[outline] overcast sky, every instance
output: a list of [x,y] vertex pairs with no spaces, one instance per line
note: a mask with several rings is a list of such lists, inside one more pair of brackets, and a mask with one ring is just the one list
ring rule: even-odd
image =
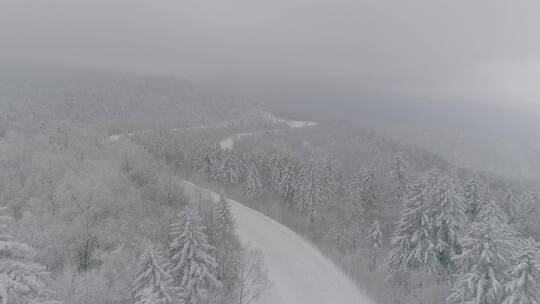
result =
[[0,0],[0,62],[23,62],[87,66],[114,70],[172,74],[201,81],[239,88],[243,86],[271,88],[275,85],[322,83],[339,86],[372,88],[435,98],[463,98],[540,112],[540,1],[455,0],[451,1],[425,0],[390,1],[374,0],[83,0]]

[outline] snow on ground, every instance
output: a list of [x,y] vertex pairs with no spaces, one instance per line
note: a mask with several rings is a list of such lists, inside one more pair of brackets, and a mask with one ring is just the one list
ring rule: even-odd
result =
[[276,116],[272,113],[268,111],[263,111],[262,115],[264,119],[270,122],[277,123],[283,123],[288,125],[290,129],[298,128],[309,127],[317,125],[317,122],[309,121],[293,121],[284,119]]
[[[263,111],[262,114],[264,120],[274,123],[283,123],[288,125],[290,129],[309,127],[316,126],[318,122],[308,121],[292,121],[277,117],[272,113],[267,111]],[[247,132],[245,133],[240,133],[236,134],[224,139],[220,142],[220,146],[222,150],[228,150],[232,149],[235,141],[243,137],[249,136],[261,132]],[[263,132],[276,132],[281,131],[278,129],[274,129],[272,130],[268,130]]]
[[[299,128],[316,126],[318,122],[308,121],[293,121],[284,119],[276,116],[272,113],[268,111],[262,111],[262,115],[264,120],[274,123],[278,124],[279,123],[287,124],[291,129]],[[227,150],[231,149],[234,144],[234,140],[236,139],[255,134],[252,132],[242,133],[236,134],[232,136],[221,141],[220,145],[223,150]],[[109,141],[117,141],[123,138],[130,137],[137,135],[145,134],[149,133],[153,131],[152,129],[146,129],[142,130],[126,133],[114,134],[109,136]],[[194,126],[185,128],[175,128],[169,130],[175,132],[181,131],[198,130],[207,128],[209,126],[203,125]],[[226,123],[220,125],[226,126]],[[269,130],[272,131],[277,131],[275,130]]]
[[[265,296],[253,304],[369,304],[373,302],[361,293],[353,283],[328,259],[321,254],[315,247],[291,230],[266,216],[231,199],[227,199],[234,217],[238,234],[243,244],[259,250],[263,253],[268,273],[272,286]],[[217,202],[219,198],[218,194],[184,180],[185,193],[194,197],[205,196]]]
[[225,150],[229,150],[233,147],[235,140],[239,139],[243,137],[249,136],[253,134],[253,132],[247,132],[245,133],[239,133],[225,139],[220,142],[220,145],[221,149]]
[[[244,245],[262,251],[272,286],[268,292],[254,304],[369,304],[373,302],[360,292],[356,286],[328,259],[321,254],[318,249],[294,232],[281,224],[258,212],[249,208],[234,200],[228,199],[236,224],[237,232]],[[186,194],[199,198],[201,194],[207,196],[216,202],[219,198],[218,194],[187,181],[183,181]],[[291,128],[299,128],[317,125],[315,122],[303,121],[289,121],[275,116],[268,111],[264,118],[277,123],[285,123]],[[253,134],[249,132],[234,135],[220,142],[222,149],[231,149],[235,140]],[[112,142],[130,137],[134,135],[149,132],[149,129],[136,132],[112,135],[108,139]],[[203,126],[197,126],[189,129],[205,128]]]

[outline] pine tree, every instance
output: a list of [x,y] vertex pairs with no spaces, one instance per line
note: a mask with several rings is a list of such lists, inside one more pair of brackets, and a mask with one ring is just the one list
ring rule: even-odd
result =
[[492,224],[493,225],[505,225],[509,222],[507,214],[503,211],[499,204],[492,200],[482,206],[477,217],[479,221]]
[[456,262],[459,266],[460,272],[448,301],[452,303],[489,304],[498,304],[502,301],[504,294],[502,283],[503,274],[506,264],[504,257],[510,250],[515,250],[514,245],[510,240],[511,235],[505,226],[501,225],[497,225],[492,221],[481,221],[483,222],[474,223],[462,241],[462,253],[455,258]]
[[215,179],[216,172],[218,172],[220,168],[219,167],[221,164],[222,152],[220,148],[215,145],[205,142],[200,147],[197,152],[197,157],[195,161],[195,169],[200,172],[207,174],[211,178]]
[[397,191],[396,195],[399,200],[402,196],[406,194],[408,185],[410,182],[411,177],[410,174],[410,168],[409,164],[406,160],[405,154],[402,152],[397,152],[393,157],[390,170],[390,176],[394,185],[395,185]]
[[296,200],[302,212],[310,216],[310,220],[313,222],[315,218],[319,205],[326,200],[325,193],[322,188],[322,182],[316,162],[310,161],[301,168],[296,186]]
[[241,179],[241,164],[240,160],[237,155],[233,152],[227,152],[222,162],[219,174],[219,179],[223,182],[228,185],[234,185],[239,183]]
[[330,199],[335,197],[338,191],[338,183],[336,177],[336,171],[333,164],[332,160],[329,158],[327,158],[322,165],[322,179],[325,191],[326,191],[326,197]]
[[517,206],[517,202],[515,198],[511,189],[509,189],[506,194],[505,198],[502,205],[502,210],[505,212],[508,219],[508,224],[512,224],[516,222],[518,214]]
[[[52,300],[52,292],[47,289],[45,282],[48,278],[48,274],[43,266],[35,263],[36,251],[29,245],[15,241],[7,232],[8,226],[8,221],[13,220],[8,216],[0,215],[0,303],[4,304],[13,303],[45,303],[50,304],[59,302]],[[0,212],[4,213],[6,208],[2,208]]]
[[257,167],[253,164],[249,167],[246,179],[245,193],[248,198],[252,198],[262,192],[263,188],[263,187]]
[[235,233],[235,226],[233,216],[229,204],[224,196],[221,195],[215,210],[216,217],[215,226],[215,240],[217,269],[216,274],[219,281],[223,282],[226,291],[231,292],[233,288],[235,279],[235,273],[234,269],[239,259],[239,253],[238,249],[241,248],[240,242]]
[[381,209],[377,200],[375,179],[373,171],[367,170],[351,176],[351,202],[358,210],[358,214],[359,218],[368,219],[374,218]]
[[482,206],[482,202],[480,192],[481,187],[479,183],[473,178],[466,182],[463,188],[463,195],[465,200],[464,202],[465,214],[467,215],[470,222],[475,222]]
[[168,266],[157,249],[152,245],[150,243],[140,257],[133,289],[136,302],[136,304],[172,304],[172,299],[171,294],[173,290],[171,287],[171,277],[167,271]]
[[271,169],[271,186],[273,190],[279,193],[280,191],[280,183],[284,169],[288,164],[288,158],[286,157],[280,157],[276,155],[275,155],[272,160]]
[[282,199],[289,201],[293,199],[294,195],[296,179],[295,169],[293,163],[288,163],[282,170],[279,181],[278,186],[278,192]]
[[534,237],[538,241],[540,234],[540,225],[538,220],[540,217],[540,201],[536,193],[532,192],[524,195],[519,206],[518,210],[518,214],[516,223],[520,231],[526,235]]
[[537,253],[538,249],[535,245],[533,240],[529,240],[523,249],[519,251],[517,258],[515,259],[515,263],[508,273],[509,279],[505,286],[506,297],[502,303],[505,304],[536,304],[540,303],[540,288],[538,280],[539,276],[539,267]]
[[205,173],[209,175],[211,171],[211,166],[212,160],[211,149],[210,145],[206,142],[204,142],[199,148],[197,151],[195,163],[195,170]]
[[216,286],[218,282],[215,276],[216,263],[215,259],[210,253],[215,249],[208,244],[207,237],[204,233],[204,228],[200,223],[200,219],[195,213],[191,212],[182,211],[178,213],[178,219],[171,227],[171,236],[173,240],[170,245],[169,252],[171,262],[169,272],[173,279],[174,286],[178,287],[181,293],[181,299],[187,304],[196,303],[199,297],[199,292],[206,289]]
[[438,262],[438,258],[435,246],[431,238],[431,230],[432,224],[427,214],[428,202],[428,195],[425,181],[421,180],[411,181],[406,194],[403,198],[404,202],[400,220],[392,235],[390,251],[387,260],[388,271],[394,275],[407,272],[411,270],[417,270],[435,272]]
[[370,252],[371,250],[370,259],[370,263],[369,267],[370,271],[375,271],[377,267],[377,251],[382,245],[382,233],[380,227],[379,220],[375,219],[370,228],[366,236],[366,238],[370,244]]
[[428,212],[432,222],[431,228],[433,241],[436,247],[439,263],[441,267],[438,268],[440,275],[448,274],[452,269],[452,257],[460,252],[460,245],[458,240],[461,235],[461,229],[465,217],[462,206],[462,200],[459,196],[452,179],[448,176],[441,179],[436,180],[431,191],[431,205]]

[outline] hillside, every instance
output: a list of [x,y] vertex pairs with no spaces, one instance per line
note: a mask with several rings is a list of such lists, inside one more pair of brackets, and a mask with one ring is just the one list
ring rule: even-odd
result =
[[540,116],[532,113],[525,113],[476,103],[457,100],[440,102],[408,96],[376,92],[361,92],[323,88],[313,88],[308,91],[296,88],[284,89],[269,96],[261,96],[261,103],[278,113],[288,113],[293,116],[320,121],[345,121],[364,128],[371,129],[380,134],[402,142],[419,146],[440,155],[455,165],[493,173],[502,176],[508,176],[521,180],[540,180],[540,137],[538,130],[540,130]]

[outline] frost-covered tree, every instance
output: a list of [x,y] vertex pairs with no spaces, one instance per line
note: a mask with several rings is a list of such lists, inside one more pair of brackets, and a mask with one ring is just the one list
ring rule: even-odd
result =
[[492,200],[482,205],[477,217],[480,222],[489,223],[493,225],[505,225],[509,222],[507,214],[503,210],[500,205],[500,204]]
[[267,275],[262,254],[258,251],[252,250],[248,250],[243,252],[239,262],[236,266],[237,278],[235,284],[236,290],[235,303],[242,304],[252,304],[267,290],[270,285]]
[[382,233],[380,229],[380,224],[378,219],[375,219],[367,233],[366,238],[370,244],[370,263],[369,267],[370,271],[375,271],[377,268],[377,252],[382,245]]
[[503,277],[507,263],[505,257],[509,251],[516,250],[515,245],[511,240],[510,232],[502,225],[497,225],[493,222],[482,221],[472,225],[469,231],[463,239],[462,244],[462,253],[454,258],[460,271],[451,294],[447,300],[451,303],[490,304],[500,304],[504,295]]
[[187,211],[180,211],[176,222],[171,225],[171,235],[172,241],[169,247],[170,265],[169,272],[172,277],[174,286],[179,288],[180,297],[184,303],[188,304],[197,303],[200,296],[200,292],[218,285],[218,280],[216,279],[215,270],[217,266],[215,258],[211,254],[214,249],[208,242],[203,227],[199,218],[195,213]]
[[278,184],[278,191],[282,199],[290,201],[294,198],[294,194],[296,182],[295,166],[291,163],[288,163],[282,170]]
[[452,256],[460,252],[459,238],[461,235],[465,216],[462,207],[462,200],[457,191],[454,182],[452,178],[447,176],[439,179],[433,184],[430,195],[431,203],[428,212],[432,222],[431,229],[433,242],[436,248],[439,263],[441,267],[438,267],[439,275],[447,274],[451,270],[452,262]]
[[505,293],[506,295],[503,304],[536,304],[540,303],[540,292],[539,277],[538,251],[532,239],[525,244],[524,248],[517,253],[514,263],[508,272],[509,279],[505,286]]
[[295,194],[297,202],[301,211],[310,216],[310,220],[313,222],[320,204],[327,200],[326,193],[323,189],[324,185],[320,175],[320,171],[316,162],[310,161],[302,166],[297,181]]
[[403,152],[398,152],[394,154],[391,164],[390,171],[390,176],[394,185],[396,189],[396,194],[398,199],[407,192],[407,188],[411,178],[410,173],[410,167]]
[[482,206],[482,202],[480,192],[481,194],[481,186],[477,180],[473,178],[466,182],[463,188],[463,192],[465,213],[467,216],[470,222],[475,222]]
[[226,235],[233,234],[235,229],[233,216],[228,202],[224,195],[221,193],[215,209],[216,225],[216,234]]
[[235,273],[234,268],[239,258],[238,255],[238,251],[241,246],[239,241],[235,233],[235,226],[233,216],[229,204],[223,195],[221,195],[215,209],[215,232],[214,241],[216,249],[216,258],[217,266],[216,273],[217,279],[221,281],[224,285],[226,292],[230,292],[233,288],[235,277]]
[[4,304],[19,303],[23,304],[30,303],[45,303],[50,304],[59,302],[52,300],[52,293],[47,287],[45,282],[48,278],[48,274],[43,266],[36,263],[35,260],[37,253],[31,246],[14,240],[12,236],[7,233],[8,223],[12,219],[4,214],[6,208],[2,208],[0,218],[0,303]]
[[252,164],[249,168],[247,174],[245,184],[245,194],[248,198],[252,198],[261,193],[263,189],[263,185],[257,168],[255,164]]
[[506,194],[505,198],[502,202],[502,210],[505,212],[508,219],[508,224],[512,224],[516,222],[518,215],[518,204],[515,198],[511,189],[509,189]]
[[540,217],[540,200],[535,192],[524,194],[519,205],[517,218],[516,223],[519,230],[525,234],[534,238],[538,241],[540,237],[540,225],[538,220]]
[[426,185],[422,179],[410,182],[406,194],[403,198],[403,208],[401,213],[400,220],[391,237],[391,245],[387,260],[388,271],[394,275],[407,272],[413,270],[434,271],[438,263],[438,258],[435,246],[431,238],[431,232],[432,224],[427,212],[429,207],[429,198]]
[[216,172],[221,161],[221,150],[215,145],[205,142],[199,148],[196,154],[195,165],[195,169],[200,172],[206,173],[211,178]]
[[152,244],[147,244],[146,248],[140,256],[133,288],[134,298],[137,304],[172,304],[173,300],[172,296],[173,290],[171,286],[171,275],[167,272],[168,266],[158,250]]
[[325,191],[327,192],[326,196],[330,199],[330,198],[334,198],[338,191],[337,173],[334,165],[331,158],[326,158],[321,167],[321,177],[323,181]]
[[222,161],[220,170],[218,174],[219,176],[219,180],[228,185],[234,185],[239,183],[241,179],[242,175],[242,167],[241,161],[236,153],[232,152],[227,152],[225,156]]
[[288,157],[284,156],[280,157],[281,156],[274,155],[272,161],[270,174],[271,180],[271,186],[273,190],[279,193],[280,191],[280,184],[281,180],[286,168],[289,166],[289,161]]
[[358,209],[358,217],[366,220],[371,219],[377,215],[381,208],[377,201],[376,186],[374,174],[370,169],[356,174],[351,177],[351,184],[350,188],[352,205]]

